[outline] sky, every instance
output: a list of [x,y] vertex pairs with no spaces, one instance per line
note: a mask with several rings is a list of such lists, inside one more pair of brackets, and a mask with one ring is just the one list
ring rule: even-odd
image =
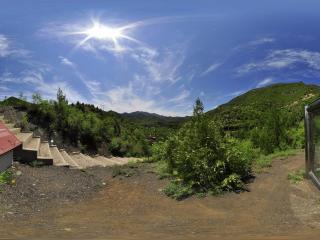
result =
[[145,111],[170,116],[183,116],[191,114],[194,101],[198,96],[204,102],[205,110],[212,109],[251,89],[281,82],[285,83],[302,81],[308,84],[320,84],[320,13],[320,0],[270,0],[266,1],[248,0],[163,0],[159,1],[141,0],[106,0],[32,1],[0,0],[0,99],[10,96],[18,96],[21,92],[31,101],[32,94],[39,93],[46,99],[55,99],[58,87],[62,89],[70,103],[78,101],[93,104],[105,110],[111,110],[119,112]]

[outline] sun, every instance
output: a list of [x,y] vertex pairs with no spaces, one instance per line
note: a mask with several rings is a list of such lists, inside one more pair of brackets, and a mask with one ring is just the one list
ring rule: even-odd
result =
[[114,28],[106,26],[98,22],[94,22],[92,27],[84,31],[84,34],[86,34],[88,38],[93,39],[91,38],[102,40],[108,40],[106,39],[116,40],[122,37],[122,33],[121,28]]
[[130,28],[129,26],[117,27],[112,27],[104,24],[98,20],[92,20],[92,24],[80,30],[81,31],[74,32],[71,34],[78,35],[82,35],[85,37],[77,43],[77,47],[79,47],[83,45],[89,41],[96,41],[102,42],[108,44],[112,44],[112,49],[119,52],[123,50],[124,48],[119,42],[124,39],[129,41],[138,42],[137,40],[127,35],[126,35],[125,31],[129,29]]

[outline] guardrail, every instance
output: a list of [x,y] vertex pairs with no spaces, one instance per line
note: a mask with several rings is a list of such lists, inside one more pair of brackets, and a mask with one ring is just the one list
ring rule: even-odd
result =
[[306,141],[305,145],[306,163],[306,176],[312,180],[320,190],[320,99],[316,101],[305,107],[305,135]]

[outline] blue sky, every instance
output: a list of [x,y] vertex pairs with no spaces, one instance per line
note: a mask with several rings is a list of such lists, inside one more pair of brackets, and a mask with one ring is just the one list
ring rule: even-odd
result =
[[80,101],[94,104],[106,110],[113,110],[119,112],[145,111],[174,116],[182,116],[191,114],[194,100],[199,96],[203,101],[207,111],[252,88],[261,87],[274,83],[303,81],[307,83],[319,84],[320,70],[320,13],[320,2],[315,0],[280,0],[257,1],[245,0],[221,1],[215,0],[205,1],[171,0],[152,1],[148,0],[80,1],[28,1],[0,0],[0,99],[23,92],[30,100],[33,93],[38,92],[45,98],[54,99],[58,87],[62,88],[70,102]]

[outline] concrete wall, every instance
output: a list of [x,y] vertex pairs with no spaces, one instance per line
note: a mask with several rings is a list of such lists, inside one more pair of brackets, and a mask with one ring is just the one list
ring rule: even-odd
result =
[[0,172],[1,172],[5,170],[11,166],[13,161],[13,151],[10,151],[0,156]]

